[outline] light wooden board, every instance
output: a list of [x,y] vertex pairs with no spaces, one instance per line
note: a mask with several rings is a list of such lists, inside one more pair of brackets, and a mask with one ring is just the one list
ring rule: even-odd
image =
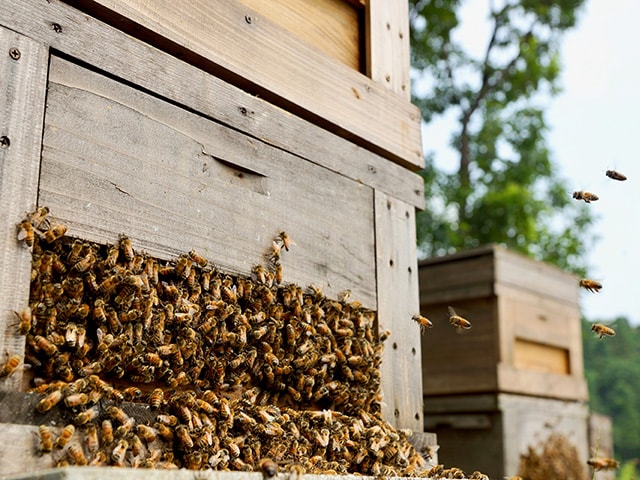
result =
[[[133,40],[125,34],[107,25],[80,13],[75,9],[55,0],[44,3],[34,1],[6,0],[6,6],[0,19],[0,24],[26,35],[61,52],[176,103],[268,143],[361,183],[380,190],[419,208],[424,206],[423,182],[420,176],[382,157],[306,120],[301,119],[198,68],[183,62],[144,43]],[[59,33],[50,28],[52,24],[60,25]]]
[[383,417],[400,428],[410,428],[418,432],[422,431],[422,417],[421,358],[419,329],[417,323],[410,318],[419,312],[417,259],[415,243],[415,210],[407,204],[375,191],[375,212],[376,252],[379,332],[390,329],[391,335],[385,344],[382,367]]
[[536,342],[516,338],[514,346],[514,366],[517,368],[546,372],[563,375],[571,374],[569,358],[569,353],[567,349],[551,346]]
[[552,373],[532,371],[517,368],[512,365],[503,364],[499,364],[497,369],[499,390],[502,392],[567,400],[586,400],[588,395],[586,379],[569,375],[560,375]]
[[417,169],[424,167],[420,130],[420,112],[408,100],[387,89],[384,85],[372,80],[300,41],[292,34],[236,0],[195,0],[184,4],[177,10],[172,0],[158,0],[151,2],[136,0],[67,0],[72,4],[93,15],[116,26],[141,39],[228,80],[252,93],[260,96],[326,127],[410,168]]
[[[48,53],[46,47],[15,32],[0,28],[0,134],[8,138],[9,145],[0,150],[0,264],[0,365],[7,360],[6,354],[24,354],[24,337],[17,334],[15,311],[20,311],[28,305],[31,257],[29,250],[22,242],[18,242],[16,225],[36,204],[42,129],[42,121],[46,88],[46,69]],[[22,364],[16,373],[0,381],[0,389],[15,389],[20,387]],[[20,57],[16,60],[9,56],[10,49],[16,49]]]
[[409,12],[407,0],[370,0],[366,9],[367,17],[366,25],[367,29],[367,38],[368,73],[371,78],[402,97],[409,101],[411,97],[410,78],[410,55]]
[[361,57],[361,31],[359,22],[362,5],[357,6],[345,0],[271,0],[267,2],[263,0],[238,0],[242,3],[293,34],[300,39],[354,70],[361,71],[361,65],[364,61]]
[[71,235],[103,243],[115,241],[119,233],[129,234],[135,246],[163,259],[194,248],[225,270],[248,275],[253,265],[262,263],[273,238],[282,230],[287,231],[297,244],[282,256],[286,280],[305,286],[314,282],[330,296],[347,288],[367,307],[376,308],[372,197],[370,188],[303,161],[275,148],[83,68],[53,57],[51,63],[40,187],[40,204],[49,206],[53,215],[68,223]]

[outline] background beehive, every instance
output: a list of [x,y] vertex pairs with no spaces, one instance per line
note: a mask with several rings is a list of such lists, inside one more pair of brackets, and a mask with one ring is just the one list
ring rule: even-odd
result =
[[[208,9],[195,2],[177,18],[162,9],[171,5],[155,3],[156,11],[137,10],[136,3],[78,2],[77,9],[62,3],[10,2],[1,21],[0,40],[7,54],[1,58],[4,124],[0,192],[3,271],[0,276],[1,343],[5,352],[23,352],[25,338],[15,334],[15,314],[28,303],[29,255],[16,241],[16,223],[37,205],[48,205],[73,236],[105,245],[126,231],[135,247],[165,261],[194,247],[229,273],[248,275],[274,233],[284,228],[298,243],[295,261],[284,265],[290,281],[303,285],[318,283],[329,297],[348,287],[363,306],[376,311],[381,328],[393,330],[394,342],[384,353],[382,378],[385,418],[399,426],[422,432],[421,389],[417,383],[420,353],[411,317],[418,309],[414,208],[423,206],[421,179],[412,171],[422,166],[418,111],[408,102],[408,21],[404,3],[372,2],[364,8],[355,3],[359,32],[366,31],[364,60],[367,75],[329,56],[240,2],[220,2],[209,23],[201,23]],[[4,472],[34,447],[28,420],[7,415],[3,427],[17,438],[3,456]],[[3,380],[4,402],[19,403],[23,377],[19,373]],[[27,468],[37,468],[34,457]],[[191,21],[187,30],[177,27]]]

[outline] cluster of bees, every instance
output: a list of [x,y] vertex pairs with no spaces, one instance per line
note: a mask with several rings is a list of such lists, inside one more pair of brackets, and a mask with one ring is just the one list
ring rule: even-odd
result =
[[[413,476],[424,470],[424,459],[408,442],[409,432],[395,429],[380,417],[380,370],[382,342],[390,332],[377,336],[375,313],[348,299],[347,291],[337,301],[325,297],[320,288],[283,284],[281,254],[293,244],[286,232],[279,233],[268,252],[268,265],[254,267],[250,278],[226,275],[194,251],[166,263],[134,250],[129,239],[122,235],[115,245],[101,245],[67,237],[65,225],[52,223],[47,207],[40,207],[18,224],[18,237],[32,252],[30,305],[18,314],[17,331],[26,337],[25,364],[31,365],[33,391],[42,395],[35,408],[40,415],[56,407],[67,424],[57,435],[49,425],[40,425],[38,451],[52,454],[57,465],[105,465],[158,468],[261,470],[268,476],[274,475],[279,465],[300,473],[392,475]],[[0,370],[3,377],[14,372],[22,359],[16,354]],[[144,421],[135,413],[142,409],[148,414]]]
[[[605,336],[615,336],[615,330],[609,326],[599,323],[593,323],[591,329],[601,340]],[[599,292],[602,288],[601,282],[595,280],[583,278],[579,282],[579,286],[590,292],[595,293]],[[599,196],[590,192],[582,191],[574,191],[572,197],[577,200],[581,200],[587,203],[599,200]],[[614,170],[606,170],[605,175],[612,180],[621,181],[626,181],[627,177],[623,174]]]

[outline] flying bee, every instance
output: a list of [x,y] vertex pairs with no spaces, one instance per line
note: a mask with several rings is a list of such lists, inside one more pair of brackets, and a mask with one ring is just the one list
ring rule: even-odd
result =
[[67,452],[69,456],[73,461],[76,465],[83,466],[87,465],[88,461],[84,453],[82,446],[76,443],[69,445]]
[[603,324],[595,323],[596,324],[592,324],[591,329],[599,338],[603,338],[603,336],[615,336],[615,330],[612,328]]
[[432,322],[425,317],[419,314],[416,314],[412,316],[413,320],[419,324],[421,333],[424,333],[427,328],[431,328],[433,326]]
[[449,318],[449,323],[454,326],[460,329],[471,329],[471,323],[463,317],[459,316],[451,306],[448,306]]
[[67,226],[63,224],[58,224],[44,232],[44,238],[47,243],[52,243],[57,240],[63,237],[67,231]]
[[39,446],[40,452],[52,452],[54,442],[53,438],[53,434],[51,430],[48,426],[44,425],[40,425],[38,429],[39,437]]
[[30,221],[25,219],[19,225],[19,231],[17,235],[17,239],[24,242],[31,250],[34,244],[35,238],[35,230],[33,226]]
[[573,194],[573,198],[577,200],[582,200],[586,202],[584,203],[591,203],[592,201],[596,201],[600,198],[598,196],[592,193],[584,191],[574,191]]
[[57,449],[61,449],[65,447],[69,442],[71,438],[75,432],[75,426],[72,424],[70,424],[65,426],[56,440],[54,445]]
[[592,467],[595,471],[602,470],[606,470],[617,469],[619,466],[619,462],[612,458],[598,457],[592,457],[587,460],[587,464]]
[[602,287],[601,283],[597,281],[584,278],[586,279],[581,279],[579,282],[579,286],[593,293],[599,292]]
[[22,357],[18,355],[12,355],[8,357],[7,361],[0,369],[0,379],[11,375],[17,370],[17,368],[20,364]]
[[607,170],[605,173],[607,177],[611,178],[611,179],[619,181],[623,181],[627,180],[627,177],[621,173],[618,172],[614,170]]

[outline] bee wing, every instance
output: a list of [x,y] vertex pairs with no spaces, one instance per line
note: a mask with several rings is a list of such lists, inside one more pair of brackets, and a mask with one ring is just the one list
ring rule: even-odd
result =
[[456,311],[452,308],[454,307],[448,306],[448,311],[450,316],[457,316]]

